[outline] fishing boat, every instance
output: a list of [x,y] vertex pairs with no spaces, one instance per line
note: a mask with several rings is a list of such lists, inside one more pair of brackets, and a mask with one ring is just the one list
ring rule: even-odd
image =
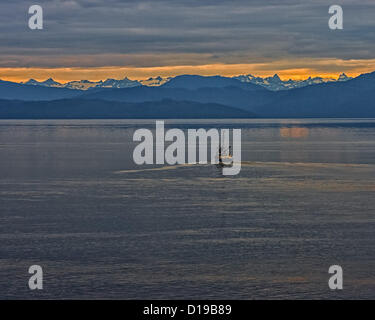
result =
[[230,145],[228,148],[223,147],[219,147],[218,156],[219,162],[219,166],[232,166],[233,164],[233,157],[231,147]]

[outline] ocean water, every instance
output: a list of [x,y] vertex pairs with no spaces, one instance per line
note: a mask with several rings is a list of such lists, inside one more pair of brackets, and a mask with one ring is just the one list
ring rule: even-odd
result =
[[[375,299],[375,119],[228,120],[167,120],[165,128],[242,128],[242,168],[239,176],[225,177],[215,165],[136,166],[131,155],[136,144],[131,140],[135,129],[155,127],[155,122],[150,120],[0,120],[0,299],[88,299],[92,298],[137,299]],[[35,264],[42,266],[44,274],[44,290],[28,290],[28,267]],[[338,264],[344,269],[344,289],[334,292],[328,288],[329,266]]]

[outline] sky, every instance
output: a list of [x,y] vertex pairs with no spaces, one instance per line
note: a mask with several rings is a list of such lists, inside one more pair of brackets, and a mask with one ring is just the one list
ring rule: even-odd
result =
[[[336,77],[343,72],[352,76],[375,70],[375,0],[369,0],[155,0],[40,0],[36,2],[23,0],[3,1],[0,5],[0,79],[12,81],[23,81],[31,78],[42,80],[51,77],[60,82],[84,79],[96,81],[108,78],[122,79],[126,76],[132,79],[143,79],[156,76],[174,76],[180,74],[222,75],[229,76],[249,73],[260,76],[268,76],[278,73],[282,79],[299,79],[311,76]],[[344,12],[344,30],[330,30],[328,26],[328,7],[333,4],[341,5]],[[44,12],[44,30],[32,30],[28,29],[29,5],[40,4]]]

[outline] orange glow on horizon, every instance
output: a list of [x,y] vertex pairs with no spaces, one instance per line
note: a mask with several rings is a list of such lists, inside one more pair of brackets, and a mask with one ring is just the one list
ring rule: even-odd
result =
[[[184,74],[194,74],[206,76],[218,75],[225,76],[234,76],[238,75],[251,74],[255,76],[265,77],[272,76],[277,73],[282,80],[302,80],[310,77],[337,78],[343,72],[352,77],[375,70],[375,59],[363,61],[362,60],[336,61],[334,62],[325,60],[316,62],[317,66],[295,68],[292,61],[288,61],[253,64],[218,64],[196,65],[167,66],[155,67],[125,67],[117,66],[85,68],[0,68],[0,79],[10,81],[19,82],[26,81],[32,78],[38,81],[43,81],[49,78],[53,78],[56,81],[63,83],[76,80],[88,80],[95,81],[104,80],[108,78],[123,79],[125,76],[133,80],[142,80],[158,76],[166,77]],[[336,67],[334,71],[330,70],[332,66]],[[311,60],[308,65],[312,65]]]

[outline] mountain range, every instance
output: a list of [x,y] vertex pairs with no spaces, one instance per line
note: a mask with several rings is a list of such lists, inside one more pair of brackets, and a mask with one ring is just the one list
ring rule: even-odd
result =
[[[89,82],[85,88],[61,87],[52,79],[45,80],[43,85],[32,81],[24,84],[5,81],[0,81],[0,118],[149,118],[241,118],[245,117],[278,118],[335,117],[375,118],[375,71],[352,79],[343,75],[336,81],[321,81],[310,77],[310,84],[294,88],[272,90],[260,84],[235,78],[216,76],[181,75],[164,81],[162,77],[149,79],[149,82],[157,82],[157,85],[146,85],[126,78],[122,80],[107,79],[98,85],[87,87],[94,82]],[[282,82],[277,75],[268,80],[267,84]]]
[[138,86],[143,85],[139,81],[135,80],[131,80],[126,77],[121,80],[112,79],[108,79],[104,81],[98,81],[96,82],[87,80],[73,81],[63,84],[55,81],[51,78],[41,82],[31,79],[21,84],[30,85],[47,87],[62,88],[74,89],[81,90],[87,90],[91,88],[122,88]]
[[[31,79],[22,83],[28,85],[35,85],[47,87],[53,87],[83,90],[87,90],[91,88],[126,88],[144,85],[145,86],[160,86],[165,84],[175,77],[168,77],[164,78],[159,76],[157,77],[152,77],[145,80],[131,80],[126,77],[123,80],[109,79],[102,81],[92,81],[86,80],[72,81],[65,83],[60,83],[50,78],[44,81],[38,81]],[[344,72],[337,79],[331,78],[313,77],[315,78],[310,77],[304,80],[281,80],[277,74],[271,77],[257,77],[250,74],[231,77],[234,79],[246,83],[250,83],[262,86],[272,91],[286,90],[303,87],[315,84],[334,82],[341,82],[351,80],[352,78],[347,76]],[[182,81],[181,75],[174,78],[176,78]],[[217,78],[221,78],[218,75]]]
[[248,75],[242,75],[234,77],[234,78],[239,80],[243,82],[249,82],[255,84],[260,85],[270,90],[275,91],[292,89],[299,88],[311,85],[332,82],[341,82],[351,80],[352,78],[347,76],[344,72],[337,79],[331,78],[314,77],[310,77],[304,80],[293,80],[291,79],[282,81],[277,74],[271,77],[262,78],[260,77],[256,77],[250,74]]

